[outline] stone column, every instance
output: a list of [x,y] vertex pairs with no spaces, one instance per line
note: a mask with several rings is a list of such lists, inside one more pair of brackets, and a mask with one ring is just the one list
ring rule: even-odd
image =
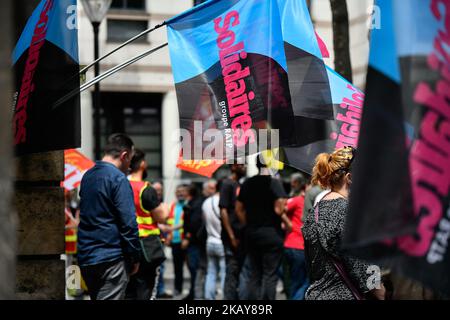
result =
[[0,300],[7,299],[15,299],[15,293],[16,243],[16,231],[17,221],[15,212],[11,205],[11,199],[13,186],[14,164],[12,156],[12,134],[11,123],[12,111],[11,107],[12,103],[12,80],[11,57],[13,37],[13,28],[12,1],[0,1],[0,30],[2,30],[2,41],[0,41],[0,150]]
[[[64,252],[64,193],[59,183],[64,179],[64,151],[54,151],[56,152],[43,153],[24,156],[16,159],[16,172],[14,202],[19,218],[19,224],[17,230],[18,248],[17,252],[16,299],[65,299],[65,263],[59,258]],[[14,0],[14,10],[16,37],[20,35],[28,19],[39,2],[38,0]],[[12,117],[1,117],[2,121],[6,118],[9,122]],[[1,105],[12,105],[10,102]],[[10,33],[4,31],[4,36]],[[0,141],[9,141],[5,138]],[[1,10],[3,16],[5,10]]]

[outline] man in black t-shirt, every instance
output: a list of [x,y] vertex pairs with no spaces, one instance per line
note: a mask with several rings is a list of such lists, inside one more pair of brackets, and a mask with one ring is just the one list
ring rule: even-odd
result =
[[222,228],[221,235],[225,251],[226,261],[226,271],[224,291],[224,300],[238,300],[239,277],[245,258],[245,247],[243,243],[243,226],[239,221],[235,213],[235,205],[238,193],[240,188],[239,181],[245,174],[246,170],[245,165],[241,164],[233,164],[231,167],[231,176],[223,181],[220,191],[220,198],[219,203]]
[[287,198],[285,191],[280,181],[270,176],[268,170],[257,156],[257,166],[259,170],[259,175],[252,177],[245,181],[241,188],[236,204],[236,214],[242,222],[246,224],[245,236],[247,245],[247,255],[249,259],[251,274],[248,285],[249,299],[252,300],[260,299],[267,300],[274,300],[276,295],[276,287],[278,278],[276,273],[282,258],[283,252],[283,247],[284,233],[282,229],[282,221],[288,228],[292,225],[284,212],[285,203]]

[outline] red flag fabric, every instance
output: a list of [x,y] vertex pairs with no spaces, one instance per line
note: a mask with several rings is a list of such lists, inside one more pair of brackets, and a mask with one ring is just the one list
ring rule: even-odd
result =
[[66,190],[71,191],[79,186],[83,175],[86,171],[93,167],[95,163],[91,160],[76,150],[74,149],[69,149],[64,151],[65,163],[65,179],[62,183],[62,185]]
[[211,178],[215,171],[221,167],[226,161],[220,160],[183,160],[182,156],[180,155],[178,162],[176,166],[180,169],[186,171]]

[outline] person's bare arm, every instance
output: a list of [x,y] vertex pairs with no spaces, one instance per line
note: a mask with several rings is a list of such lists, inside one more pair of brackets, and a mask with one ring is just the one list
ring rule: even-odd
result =
[[286,213],[286,209],[287,199],[283,198],[280,198],[275,201],[274,208],[275,213],[280,216],[281,220],[285,227],[286,231],[290,232],[292,229],[292,223]]
[[160,203],[160,205],[152,210],[151,212],[152,212],[153,219],[158,223],[165,223],[169,214],[169,209],[166,203]]
[[370,291],[369,291],[376,299],[381,300],[385,300],[386,298],[386,290],[382,282],[381,285],[379,289],[374,289]]
[[70,220],[69,221],[65,226],[65,229],[73,229],[78,227],[80,220],[80,211],[78,208],[74,217],[71,211],[70,210],[66,210],[65,213],[66,217]]
[[133,264],[130,271],[129,275],[131,276],[136,274],[139,270],[140,266],[140,264],[141,263],[137,262]]
[[171,232],[170,231],[167,235],[165,244],[169,246],[169,244],[170,246],[173,239],[173,233]]
[[283,198],[280,198],[276,200],[274,204],[274,210],[277,215],[281,216],[285,211],[286,206],[286,202],[287,200]]
[[172,231],[178,230],[182,228],[183,228],[183,224],[181,222],[180,224],[173,226],[172,230],[174,230]]
[[226,208],[222,208],[220,212],[223,225],[224,228],[227,233],[233,247],[237,247],[237,244],[235,236],[233,231],[231,225],[229,217],[228,211]]
[[241,224],[245,225],[246,223],[246,213],[244,205],[241,201],[237,200],[236,202],[235,209],[237,217]]
[[170,225],[165,222],[161,223],[158,223],[158,227],[162,232],[167,233],[172,232],[173,229],[171,225]]
[[289,218],[286,213],[283,213],[281,216],[282,223],[284,224],[285,228],[285,229],[287,232],[291,232],[292,230],[292,223],[290,219]]

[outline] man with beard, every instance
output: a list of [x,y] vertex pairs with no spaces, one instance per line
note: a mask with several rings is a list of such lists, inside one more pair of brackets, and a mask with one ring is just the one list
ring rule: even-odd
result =
[[84,174],[80,187],[80,221],[78,229],[78,260],[83,278],[89,289],[89,294],[92,300],[118,300],[124,298],[129,276],[138,271],[141,251],[138,235],[138,226],[136,222],[132,190],[125,174],[128,170],[134,151],[133,141],[125,134],[113,134],[107,140],[102,161],[97,161],[95,166]]

